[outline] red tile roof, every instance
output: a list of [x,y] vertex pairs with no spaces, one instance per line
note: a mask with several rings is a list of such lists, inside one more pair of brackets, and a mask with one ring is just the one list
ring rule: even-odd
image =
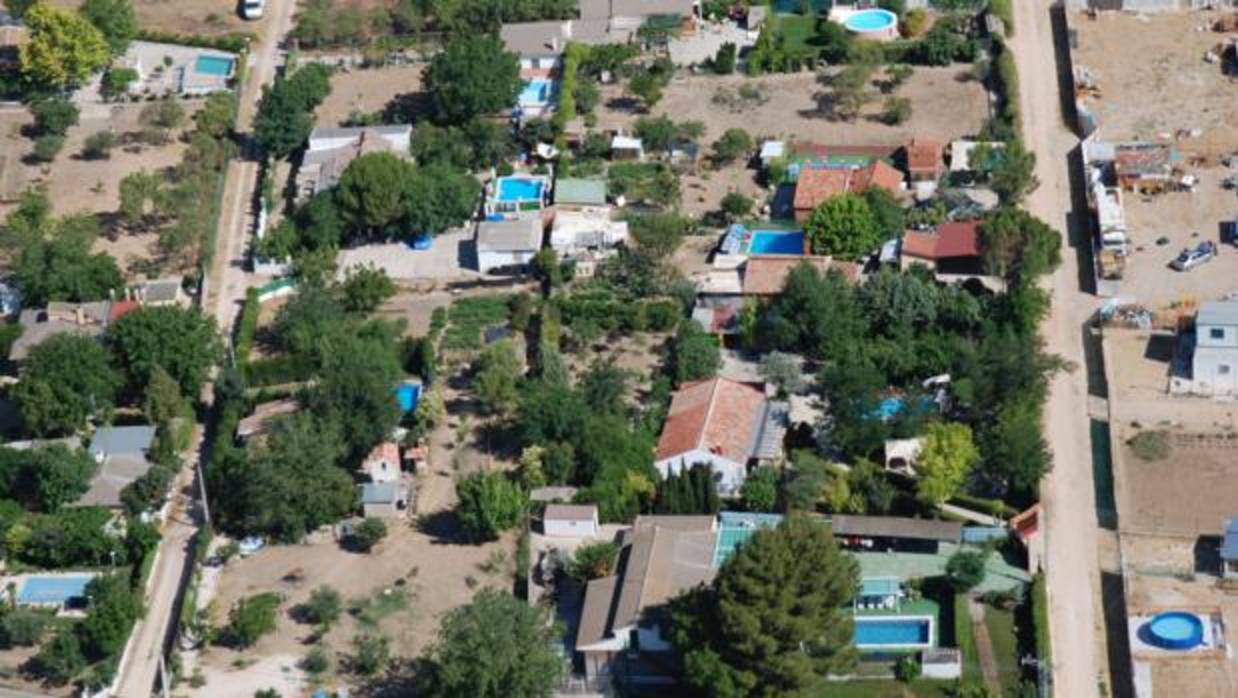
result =
[[766,401],[764,391],[758,386],[722,378],[714,378],[686,384],[674,394],[667,419],[657,446],[656,459],[661,460],[700,450],[716,453],[735,462],[744,463],[749,459]]
[[744,295],[772,295],[782,292],[787,277],[799,264],[806,263],[816,268],[823,273],[831,269],[839,270],[851,283],[858,281],[860,271],[859,266],[853,263],[834,261],[828,256],[770,255],[751,256],[745,264],[743,276],[742,291]]
[[847,192],[858,193],[870,187],[880,187],[896,195],[900,191],[903,180],[902,173],[883,161],[877,160],[865,167],[856,169],[840,168],[806,167],[799,173],[793,203],[795,210],[806,210],[813,209],[822,202],[833,196]]
[[942,164],[943,143],[932,139],[912,138],[906,147],[907,163],[908,170],[912,173],[936,173],[940,171]]
[[964,257],[976,257],[981,254],[979,238],[979,221],[950,222],[942,224],[930,231],[906,231],[902,244],[902,255],[923,259],[934,260]]
[[371,463],[381,463],[385,462],[394,464],[398,466],[400,462],[399,449],[398,445],[394,442],[386,441],[375,446],[368,455],[364,461],[367,466]]
[[135,300],[121,300],[112,302],[109,309],[108,318],[109,323],[114,322],[130,312],[139,308],[140,306],[139,302]]

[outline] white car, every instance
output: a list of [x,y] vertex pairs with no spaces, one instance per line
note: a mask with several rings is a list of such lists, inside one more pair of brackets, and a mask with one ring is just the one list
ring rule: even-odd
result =
[[262,18],[265,7],[265,0],[242,0],[242,17],[247,20],[256,20]]

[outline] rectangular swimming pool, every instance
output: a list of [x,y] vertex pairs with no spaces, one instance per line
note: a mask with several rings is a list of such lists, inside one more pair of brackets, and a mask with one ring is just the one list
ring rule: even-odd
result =
[[233,72],[234,59],[221,56],[203,55],[196,58],[194,70],[200,74],[224,77],[229,77]]
[[753,230],[748,250],[749,254],[790,255],[802,255],[804,251],[804,238],[803,233],[771,230]]
[[519,95],[518,104],[526,106],[538,106],[547,104],[550,101],[553,85],[552,81],[543,79],[535,79],[525,84]]
[[498,180],[497,200],[503,202],[509,202],[535,200],[540,200],[544,184],[542,180],[520,177],[508,177]]
[[27,577],[17,595],[17,603],[31,605],[63,604],[72,599],[84,597],[86,587],[95,576],[88,574],[68,574],[64,575],[44,575]]
[[892,617],[855,617],[853,641],[857,648],[865,649],[884,648],[901,648],[930,647],[933,642],[933,618],[926,616],[896,616]]

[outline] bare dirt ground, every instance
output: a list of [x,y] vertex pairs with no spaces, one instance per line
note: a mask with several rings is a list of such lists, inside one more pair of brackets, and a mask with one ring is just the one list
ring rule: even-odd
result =
[[1202,128],[1205,140],[1215,138],[1214,146],[1228,150],[1238,149],[1238,131],[1233,128],[1238,113],[1232,81],[1222,74],[1219,64],[1205,62],[1202,55],[1227,36],[1198,28],[1211,25],[1222,13],[1214,11],[1168,12],[1144,16],[1110,12],[1100,13],[1094,21],[1082,13],[1071,14],[1071,26],[1078,33],[1078,48],[1073,51],[1075,66],[1085,66],[1095,78],[1103,96],[1088,102],[1098,120],[1100,137],[1111,140],[1150,139],[1180,129]]
[[[257,32],[265,20],[251,22],[243,20],[238,14],[239,3],[232,0],[134,0],[133,4],[140,26],[145,30],[214,36],[238,32]],[[81,3],[76,0],[52,0],[53,4],[65,7],[77,8]]]
[[1170,364],[1176,341],[1168,336],[1153,336],[1149,332],[1106,328],[1103,345],[1111,417],[1114,422],[1127,423],[1138,422],[1146,427],[1169,426],[1199,430],[1238,431],[1238,407],[1231,402],[1216,401],[1205,398],[1168,395]]
[[400,95],[418,92],[421,88],[422,65],[404,65],[378,68],[346,71],[342,70],[332,75],[332,93],[316,111],[317,125],[322,126],[337,126],[354,111],[367,113],[382,110],[394,98]]

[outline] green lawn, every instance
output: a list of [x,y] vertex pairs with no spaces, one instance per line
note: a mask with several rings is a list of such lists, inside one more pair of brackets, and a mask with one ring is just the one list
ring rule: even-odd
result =
[[802,50],[813,50],[818,47],[810,43],[816,36],[816,17],[809,15],[784,15],[776,17],[777,29],[785,38],[787,48],[794,52]]
[[986,606],[985,622],[990,638],[995,657],[998,664],[999,677],[1003,690],[1003,694],[1007,694],[1017,687],[1020,681],[1020,671],[1018,660],[1017,636],[1013,612]]
[[911,698],[944,698],[949,695],[949,690],[953,685],[954,681],[919,679],[908,684],[887,680],[867,680],[840,682],[829,682],[823,695],[833,698]]

